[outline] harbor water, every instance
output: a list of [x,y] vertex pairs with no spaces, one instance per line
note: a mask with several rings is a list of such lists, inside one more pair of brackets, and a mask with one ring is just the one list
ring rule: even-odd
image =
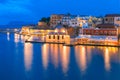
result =
[[0,33],[0,80],[120,80],[120,49],[119,47],[115,47],[95,46],[87,46],[83,45],[71,46],[65,46],[62,44],[58,44],[38,43],[25,43],[24,41],[24,37],[17,34],[11,33]]

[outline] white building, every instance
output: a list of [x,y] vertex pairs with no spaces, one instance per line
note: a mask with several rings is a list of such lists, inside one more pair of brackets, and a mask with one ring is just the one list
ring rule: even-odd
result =
[[120,26],[120,14],[109,14],[105,16],[104,21],[105,24],[113,24],[119,26]]
[[61,21],[62,25],[69,25],[70,15],[64,15],[63,19],[62,17],[62,23]]
[[90,17],[85,17],[75,16],[71,16],[69,22],[69,26],[74,27],[75,27],[88,28],[88,18]]
[[72,15],[70,16],[69,25],[70,27],[74,27],[79,26],[77,23],[77,16],[76,15]]
[[77,17],[77,26],[81,27],[82,28],[88,28],[88,19],[87,19],[84,17]]

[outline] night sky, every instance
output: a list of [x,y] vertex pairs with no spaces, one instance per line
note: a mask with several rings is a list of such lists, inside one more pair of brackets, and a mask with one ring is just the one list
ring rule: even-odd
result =
[[11,21],[21,21],[30,22],[34,22],[38,23],[37,22],[40,18],[45,16],[46,17],[52,15],[50,14],[54,14],[58,13],[56,14],[69,13],[73,14],[88,15],[102,16],[105,15],[107,13],[120,13],[120,0],[0,0],[0,24],[6,24]]

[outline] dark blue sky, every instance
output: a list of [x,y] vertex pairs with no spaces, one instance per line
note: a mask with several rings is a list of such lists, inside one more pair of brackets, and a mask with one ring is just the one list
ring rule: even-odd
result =
[[54,13],[68,13],[68,12],[72,14],[90,15],[103,15],[107,13],[120,13],[120,0],[0,0],[0,24],[5,24],[9,22],[10,21],[21,21],[34,22],[38,23],[37,22],[40,18],[44,16],[46,17]]

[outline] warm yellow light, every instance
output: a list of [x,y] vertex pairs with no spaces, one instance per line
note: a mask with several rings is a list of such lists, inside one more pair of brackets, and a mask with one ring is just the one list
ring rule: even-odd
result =
[[48,64],[49,52],[48,53],[49,48],[49,44],[44,44],[42,47],[42,58],[43,66],[46,70],[48,66]]
[[51,44],[50,48],[51,54],[52,63],[53,63],[56,69],[58,66],[58,61],[59,63],[58,58],[59,60],[58,51],[59,51],[58,48],[58,44]]
[[63,33],[65,33],[65,30],[62,30]]
[[76,60],[78,64],[78,65],[84,73],[85,69],[86,70],[87,61],[86,58],[86,50],[84,46],[76,46],[75,49],[75,54]]
[[62,47],[61,51],[62,50],[60,54],[61,58],[60,56],[61,59],[63,72],[66,73],[68,70],[69,61],[70,53],[70,47],[69,46],[65,46],[61,45],[61,49]]
[[55,30],[55,32],[58,32],[58,30]]
[[30,43],[25,43],[24,46],[24,59],[25,67],[26,71],[32,70],[31,69],[32,65],[33,53],[33,45]]
[[110,55],[107,47],[105,50],[105,56],[104,54],[105,62],[105,68],[108,72],[110,69]]

